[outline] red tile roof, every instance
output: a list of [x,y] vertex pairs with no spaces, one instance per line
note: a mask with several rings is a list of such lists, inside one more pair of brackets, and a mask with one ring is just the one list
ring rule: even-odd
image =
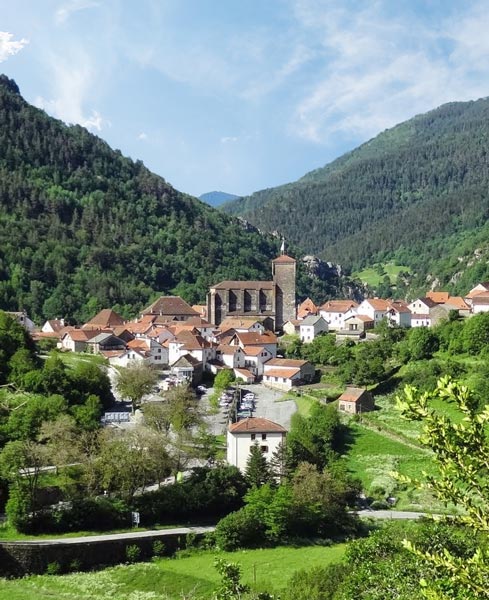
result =
[[345,391],[338,399],[338,400],[350,402],[356,402],[360,400],[363,395],[368,391],[363,388],[347,387]]
[[280,425],[267,419],[261,418],[247,418],[236,423],[230,424],[228,429],[232,433],[258,433],[279,432],[286,433],[287,430]]
[[162,296],[142,311],[142,315],[153,314],[151,315],[168,316],[200,316],[198,312],[196,311],[186,302],[180,296]]
[[83,328],[92,328],[96,327],[101,328],[111,328],[119,325],[123,325],[125,321],[122,316],[117,313],[111,309],[103,309],[83,326]]
[[264,367],[270,367],[270,366],[274,367],[293,368],[299,368],[307,364],[309,362],[305,360],[293,359],[273,358],[266,362]]
[[347,312],[350,308],[354,308],[358,307],[358,303],[354,301],[350,300],[332,300],[327,302],[320,307],[320,310],[324,310],[326,312],[336,312],[343,313]]
[[273,263],[296,263],[296,260],[293,258],[287,255],[284,254],[276,258],[271,262]]
[[267,369],[264,373],[264,377],[274,377],[287,378],[291,378],[300,373],[300,368],[287,368],[289,369],[281,368],[277,368],[273,369]]
[[270,344],[277,344],[277,336],[271,332],[264,332],[262,335],[258,332],[237,332],[236,335],[243,346],[261,345]]
[[449,297],[449,293],[444,291],[430,291],[426,293],[426,297],[431,299],[433,301],[438,304],[442,304],[447,302]]

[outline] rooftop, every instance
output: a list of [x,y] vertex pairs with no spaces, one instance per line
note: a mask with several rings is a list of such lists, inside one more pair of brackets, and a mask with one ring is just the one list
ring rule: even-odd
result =
[[285,433],[288,431],[280,425],[272,421],[262,418],[247,418],[236,423],[230,424],[228,429],[232,433],[257,433],[278,432]]

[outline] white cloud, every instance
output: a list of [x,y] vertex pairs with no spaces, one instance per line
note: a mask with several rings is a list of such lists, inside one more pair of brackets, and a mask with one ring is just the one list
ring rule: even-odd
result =
[[348,9],[348,3],[339,4],[306,0],[298,0],[295,4],[295,13],[301,28],[320,46],[320,67],[297,104],[291,126],[292,133],[308,140],[323,143],[332,135],[337,133],[356,136],[365,139],[418,113],[426,111],[448,101],[472,99],[489,94],[489,15],[482,5],[475,4],[462,15],[454,13],[435,27],[411,14],[388,15],[388,3],[382,1]]
[[55,22],[59,25],[65,22],[70,18],[73,13],[81,11],[90,8],[98,7],[100,3],[92,0],[73,0],[61,6],[56,10],[55,15]]
[[144,132],[141,132],[137,137],[138,140],[146,140],[148,139],[148,135]]
[[53,99],[47,99],[40,97],[36,98],[35,105],[45,110],[56,117],[70,124],[79,124],[93,131],[101,131],[105,126],[110,126],[110,122],[103,118],[100,112],[93,108],[87,109],[86,105],[93,92],[95,77],[89,59],[81,52],[77,58],[64,62],[57,57],[51,57],[50,64],[53,75]]
[[29,43],[28,39],[23,38],[20,40],[13,40],[13,34],[8,32],[0,32],[0,62],[3,62],[20,51],[25,45]]
[[223,144],[236,143],[239,139],[239,137],[235,136],[225,136],[220,138],[220,142]]

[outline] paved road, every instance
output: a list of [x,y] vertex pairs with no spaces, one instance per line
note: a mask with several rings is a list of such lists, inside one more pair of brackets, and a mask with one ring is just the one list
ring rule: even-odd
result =
[[382,510],[361,510],[356,512],[357,515],[362,518],[385,519],[400,520],[409,519],[414,520],[418,519],[422,517],[428,517],[432,516],[436,518],[438,515],[431,514],[429,513],[417,512]]
[[65,538],[60,538],[36,540],[26,540],[16,541],[4,540],[5,543],[20,545],[34,545],[38,546],[47,545],[63,545],[98,542],[114,540],[124,540],[158,537],[163,537],[169,535],[185,535],[189,533],[204,533],[212,531],[216,528],[212,526],[204,527],[185,527],[157,530],[135,530],[134,532],[126,533],[100,535]]

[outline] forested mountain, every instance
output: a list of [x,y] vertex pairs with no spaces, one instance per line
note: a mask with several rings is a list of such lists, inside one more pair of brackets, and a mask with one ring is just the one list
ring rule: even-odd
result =
[[226,202],[234,200],[240,198],[237,195],[219,191],[212,191],[200,195],[199,199],[214,207],[218,206]]
[[[80,126],[68,126],[31,106],[22,98],[14,81],[0,75],[0,309],[13,310],[26,309],[36,320],[64,316],[83,322],[104,307],[112,307],[129,317],[160,293],[179,293],[190,302],[203,301],[209,284],[225,279],[270,279],[270,259],[278,255],[280,240],[260,234],[256,229],[241,220],[230,217],[173,188],[162,178],[152,173],[139,161],[132,161]],[[329,272],[326,282],[308,277],[306,267],[300,264],[299,281],[303,294],[315,291],[318,296],[335,296],[340,278]]]
[[489,231],[484,227],[489,214],[489,98],[476,101],[447,104],[394,127],[322,168],[309,173],[295,183],[257,192],[250,196],[225,205],[223,209],[232,214],[240,215],[263,230],[280,232],[309,251],[353,269],[389,259],[412,268],[418,276],[418,282],[426,283],[426,277],[437,278],[442,285],[447,284],[469,259],[474,265],[473,276],[459,273],[452,282],[473,280],[479,277],[489,278],[489,271],[486,259],[489,254]]

